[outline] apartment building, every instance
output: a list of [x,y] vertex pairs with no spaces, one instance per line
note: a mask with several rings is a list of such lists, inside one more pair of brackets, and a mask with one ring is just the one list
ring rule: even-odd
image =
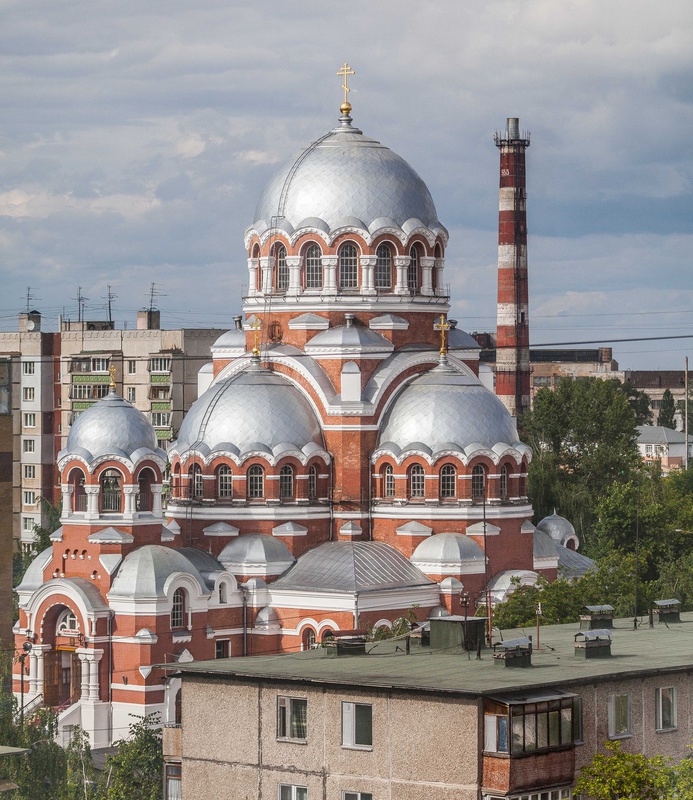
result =
[[577,775],[609,739],[619,740],[626,751],[682,757],[688,750],[693,689],[693,616],[672,611],[668,624],[657,621],[633,631],[632,620],[609,621],[613,628],[593,630],[575,624],[543,627],[538,648],[520,631],[504,632],[491,649],[475,646],[473,629],[479,620],[456,617],[431,619],[429,643],[423,635],[347,648],[337,644],[297,654],[176,663],[175,671],[183,677],[180,724],[164,728],[167,797],[227,799],[332,800],[571,800]]

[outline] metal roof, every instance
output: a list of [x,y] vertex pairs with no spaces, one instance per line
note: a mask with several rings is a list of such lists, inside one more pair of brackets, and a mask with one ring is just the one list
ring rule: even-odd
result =
[[405,556],[393,547],[384,543],[370,541],[362,542],[335,541],[322,544],[303,554],[289,571],[272,584],[272,588],[311,590],[334,592],[358,592],[435,585],[419,569],[408,561]]
[[579,577],[584,575],[595,567],[595,562],[590,558],[582,554],[556,543],[555,548],[558,556],[560,573],[563,577],[570,578]]
[[658,600],[653,601],[655,606],[662,608],[668,608],[680,605],[680,600],[673,598],[672,599]]
[[592,640],[607,639],[611,640],[612,630],[606,629],[595,629],[593,630],[580,630],[575,634],[575,638],[582,636],[586,640]]

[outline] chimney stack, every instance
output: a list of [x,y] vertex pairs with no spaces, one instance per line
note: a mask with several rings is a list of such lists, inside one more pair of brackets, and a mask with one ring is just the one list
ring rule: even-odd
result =
[[500,151],[499,227],[498,238],[498,289],[496,355],[496,393],[512,415],[517,417],[530,407],[529,323],[528,302],[526,196],[525,152],[530,143],[529,133],[519,131],[519,118],[508,118],[505,133],[495,133],[495,143]]

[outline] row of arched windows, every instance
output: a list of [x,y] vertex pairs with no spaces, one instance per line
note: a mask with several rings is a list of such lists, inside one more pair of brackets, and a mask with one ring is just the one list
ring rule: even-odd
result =
[[[205,497],[202,467],[198,464],[192,464],[187,471],[188,478],[187,491],[180,483],[180,468],[177,464],[174,474],[174,496],[186,499],[200,500]],[[246,500],[263,500],[266,495],[266,479],[265,470],[260,464],[252,464],[245,473],[246,481]],[[230,466],[223,464],[216,469],[214,477],[215,481],[214,499],[225,500],[237,499],[233,484],[233,473]],[[296,476],[294,467],[284,464],[279,471],[279,500],[291,501],[296,499]],[[314,464],[308,468],[307,491],[308,500],[315,501],[318,497],[318,467]]]
[[[458,492],[457,467],[449,463],[442,466],[438,473],[438,495],[440,500],[457,499]],[[426,495],[425,486],[426,477],[424,467],[419,464],[413,464],[406,472],[406,495],[408,499],[424,499]],[[477,464],[473,468],[471,474],[471,498],[473,502],[482,502],[487,496],[487,471],[485,466]],[[396,496],[394,467],[390,464],[386,464],[383,468],[381,475],[382,497],[388,499]],[[498,496],[500,500],[508,500],[510,469],[505,463],[500,469],[498,487]]]
[[[99,512],[104,513],[120,513],[124,512],[123,493],[123,486],[124,476],[118,469],[108,468],[99,473]],[[152,469],[144,468],[138,473],[137,478],[138,491],[136,495],[135,510],[144,512],[153,511],[152,486],[157,479]],[[72,512],[87,512],[86,478],[84,472],[78,468],[70,470],[68,482],[72,487]]]
[[[355,244],[348,242],[338,247],[337,284],[342,291],[356,291],[359,287],[359,250]],[[322,248],[314,242],[306,245],[302,252],[304,267],[302,275],[302,286],[306,289],[322,289],[324,281]],[[379,291],[387,292],[393,290],[396,284],[396,276],[393,269],[394,260],[392,244],[382,243],[376,248],[376,261],[374,273],[374,288]],[[290,282],[290,272],[287,261],[287,250],[284,244],[278,242],[272,250],[274,261],[273,289],[280,292],[288,290]],[[416,293],[421,285],[421,258],[424,254],[422,245],[414,242],[409,251],[409,264],[407,268],[407,288],[412,293]],[[435,257],[442,258],[442,248],[436,244]],[[435,270],[432,274],[432,288],[435,289]],[[262,275],[258,275],[258,289],[262,284]],[[254,253],[254,258],[259,258],[259,248]]]

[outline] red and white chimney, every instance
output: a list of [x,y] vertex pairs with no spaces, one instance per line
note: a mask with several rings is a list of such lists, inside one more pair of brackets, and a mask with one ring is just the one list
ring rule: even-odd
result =
[[513,416],[520,416],[530,406],[530,380],[527,245],[525,152],[530,143],[529,133],[520,134],[518,118],[508,118],[505,133],[495,133],[495,143],[500,151],[500,180],[499,203],[497,331],[496,342],[496,393]]

